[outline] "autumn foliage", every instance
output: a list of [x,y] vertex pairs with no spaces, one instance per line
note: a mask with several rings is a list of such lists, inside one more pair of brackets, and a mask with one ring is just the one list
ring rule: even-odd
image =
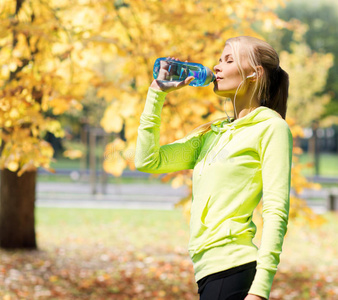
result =
[[[50,1],[36,0],[14,1],[1,2],[0,19],[0,99],[0,125],[3,150],[0,160],[0,168],[6,168],[19,174],[41,167],[49,169],[53,153],[52,146],[43,139],[47,131],[61,138],[64,133],[57,116],[67,111],[82,109],[81,102],[89,88],[94,89],[97,97],[104,98],[108,105],[100,124],[109,133],[124,134],[108,145],[105,152],[104,169],[115,176],[120,176],[125,168],[134,169],[134,154],[140,115],[143,109],[147,91],[152,79],[152,66],[157,57],[174,56],[184,60],[198,62],[212,68],[216,64],[227,38],[239,35],[261,36],[253,28],[270,31],[277,28],[294,28],[292,23],[287,23],[277,18],[273,11],[279,5],[283,5],[283,0],[217,1],[202,1],[188,0],[184,1],[88,0],[77,1],[55,0]],[[201,124],[224,116],[224,108],[230,113],[232,109],[231,104],[217,97],[210,88],[189,88],[168,94],[162,115],[161,144],[168,143],[180,138]],[[163,180],[172,180],[172,185],[191,184],[190,171],[169,175]],[[295,166],[293,187],[300,186],[300,174]],[[69,157],[79,157],[81,153],[67,152]],[[292,69],[292,58],[285,54],[282,58],[289,61]],[[326,68],[330,66],[330,58],[326,57]],[[105,73],[99,67],[105,65]]]
[[1,139],[4,143],[0,163],[0,168],[6,168],[13,172],[18,171],[19,177],[23,172],[35,170],[39,167],[49,169],[50,162],[53,156],[53,150],[50,144],[43,139],[47,131],[58,137],[63,137],[63,130],[56,116],[73,109],[81,109],[81,101],[89,85],[97,78],[93,69],[88,48],[84,40],[90,29],[83,26],[78,29],[80,15],[84,16],[84,9],[79,12],[66,1],[44,1],[28,0],[26,1],[9,1],[1,2],[0,19],[0,64],[1,68],[0,77],[0,117]]

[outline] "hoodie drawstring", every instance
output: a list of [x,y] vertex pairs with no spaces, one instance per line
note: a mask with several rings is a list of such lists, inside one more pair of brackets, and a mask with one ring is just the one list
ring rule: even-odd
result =
[[200,177],[202,173],[205,165],[206,159],[209,153],[212,149],[216,143],[217,142],[218,142],[221,135],[221,131],[219,131],[217,135],[213,141],[210,147],[209,147],[207,152],[203,160],[202,166],[199,173],[199,175]]
[[[217,151],[209,163],[209,166],[214,161],[217,156],[224,148],[228,143],[230,140],[228,142],[223,144],[221,148]],[[227,131],[224,136],[223,140],[227,140],[226,139],[230,138],[231,133],[232,135],[232,131],[234,128],[234,126],[231,126]]]
[[203,161],[199,174],[201,176],[208,156],[215,145],[219,142],[222,133],[226,133],[222,136],[224,136],[223,141],[229,139],[229,141],[223,144],[217,151],[213,156],[209,163],[209,165],[214,162],[214,161],[219,154],[226,146],[230,140],[230,137],[234,129],[237,129],[245,125],[250,124],[252,125],[266,120],[276,116],[276,115],[280,116],[273,110],[263,106],[259,106],[261,107],[256,108],[248,114],[242,118],[236,120],[231,123],[229,119],[227,120],[218,120],[211,124],[211,130],[216,133],[217,131],[217,135],[208,149]]

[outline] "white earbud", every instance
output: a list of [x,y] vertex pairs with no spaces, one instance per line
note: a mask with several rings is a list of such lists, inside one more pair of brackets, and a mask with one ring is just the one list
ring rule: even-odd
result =
[[246,77],[247,79],[250,78],[256,77],[256,72],[253,73],[253,74]]

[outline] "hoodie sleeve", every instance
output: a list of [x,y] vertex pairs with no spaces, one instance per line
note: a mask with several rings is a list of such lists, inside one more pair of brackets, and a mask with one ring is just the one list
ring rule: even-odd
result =
[[135,164],[136,168],[140,171],[151,173],[162,173],[173,172],[188,169],[192,169],[198,156],[201,142],[200,139],[200,135],[192,135],[167,145],[160,146],[159,144],[161,117],[160,117],[165,97],[167,93],[150,88],[149,89],[144,110],[141,116],[138,132],[136,151]]
[[277,270],[277,265],[279,264],[283,241],[287,228],[289,209],[290,180],[291,174],[292,152],[292,136],[289,128],[286,122],[276,117],[268,127],[261,139],[260,148],[261,165],[263,185],[263,229],[261,243],[258,253],[257,264],[257,272],[249,293],[257,295],[268,299],[274,276]]

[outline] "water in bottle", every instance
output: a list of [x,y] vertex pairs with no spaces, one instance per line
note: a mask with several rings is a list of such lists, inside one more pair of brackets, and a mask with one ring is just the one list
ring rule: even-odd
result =
[[153,70],[153,75],[156,80],[160,72],[161,66],[165,77],[164,81],[181,81],[185,79],[190,76],[194,76],[196,78],[188,85],[193,86],[207,86],[215,80],[215,76],[211,70],[201,64],[197,63],[186,62],[178,61],[168,58],[158,58],[155,62]]

